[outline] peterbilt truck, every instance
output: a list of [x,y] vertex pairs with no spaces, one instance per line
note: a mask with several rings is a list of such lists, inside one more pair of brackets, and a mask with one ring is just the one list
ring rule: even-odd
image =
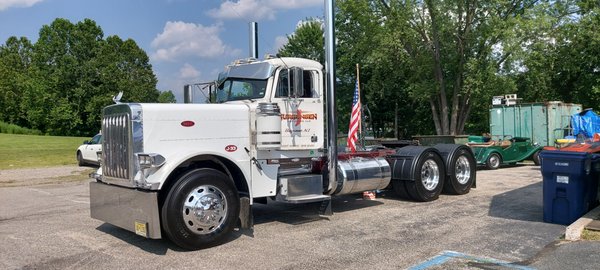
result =
[[331,215],[331,197],[392,188],[402,197],[418,201],[436,200],[440,193],[464,194],[469,192],[476,179],[475,162],[471,149],[463,145],[444,144],[433,147],[411,145],[399,148],[380,148],[352,153],[338,151],[332,53],[328,50],[328,67],[309,59],[276,57],[263,60],[250,59],[233,63],[224,70],[214,84],[215,92],[208,104],[154,104],[124,103],[108,106],[103,111],[102,125],[103,143],[101,166],[90,184],[90,201],[92,217],[152,239],[167,238],[184,249],[198,249],[212,246],[223,242],[235,227],[253,228],[252,208],[254,204],[275,201],[293,204],[321,202],[321,215]]

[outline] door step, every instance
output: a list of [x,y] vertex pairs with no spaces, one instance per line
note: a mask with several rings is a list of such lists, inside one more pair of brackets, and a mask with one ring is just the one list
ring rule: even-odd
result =
[[291,203],[295,204],[304,203],[318,202],[327,200],[331,200],[331,196],[327,195],[305,195],[301,196],[292,196],[294,197],[289,196],[284,200],[281,201],[284,202]]
[[307,174],[303,175],[299,175],[283,176],[279,178],[278,193],[276,197],[276,201],[298,204],[296,203],[306,203],[323,201],[331,199],[331,196],[323,194],[323,184],[322,175],[314,174]]

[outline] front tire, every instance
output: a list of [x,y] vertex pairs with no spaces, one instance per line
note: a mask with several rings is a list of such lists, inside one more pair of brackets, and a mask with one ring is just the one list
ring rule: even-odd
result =
[[444,164],[440,156],[432,152],[429,152],[427,157],[424,158],[417,164],[415,174],[415,180],[405,182],[406,189],[411,198],[417,201],[426,202],[436,200],[439,196],[443,187],[446,174],[444,168]]
[[82,156],[81,152],[78,151],[77,154],[77,158],[78,166],[84,166],[85,164],[85,163]]
[[239,196],[232,181],[222,172],[212,169],[195,169],[181,176],[169,192],[161,209],[161,224],[169,239],[184,249],[193,250],[210,247],[222,243],[234,228],[238,218],[240,209]]
[[486,167],[490,170],[495,170],[499,168],[502,161],[502,160],[499,154],[495,153],[491,153],[488,158],[486,162]]

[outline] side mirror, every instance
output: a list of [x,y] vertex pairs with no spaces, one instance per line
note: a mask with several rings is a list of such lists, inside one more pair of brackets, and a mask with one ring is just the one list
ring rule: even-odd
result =
[[84,140],[83,143],[84,144],[89,144],[89,141],[88,140]]
[[298,67],[294,67],[290,69],[291,75],[292,73],[293,87],[293,95],[296,97],[300,97],[304,96],[304,90],[303,81],[304,83],[303,74],[303,69]]

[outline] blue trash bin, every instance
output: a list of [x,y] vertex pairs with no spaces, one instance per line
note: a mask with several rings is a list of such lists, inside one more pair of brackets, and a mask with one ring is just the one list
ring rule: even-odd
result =
[[589,211],[591,207],[595,206],[597,202],[597,196],[599,169],[600,155],[596,155],[583,152],[551,151],[542,151],[540,155],[543,180],[543,218],[544,222],[568,225]]

